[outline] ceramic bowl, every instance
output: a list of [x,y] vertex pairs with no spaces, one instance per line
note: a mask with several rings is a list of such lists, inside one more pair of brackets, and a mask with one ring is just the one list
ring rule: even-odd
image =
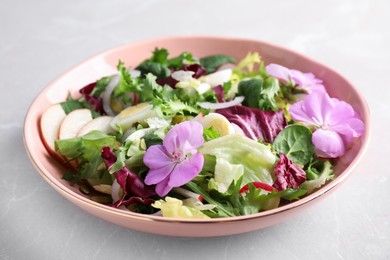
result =
[[[76,66],[55,80],[42,90],[33,102],[25,118],[24,133],[25,147],[35,167],[46,181],[63,196],[76,205],[89,213],[108,221],[127,228],[151,233],[174,236],[200,237],[219,236],[242,233],[260,229],[283,221],[323,198],[327,194],[344,182],[358,163],[366,149],[370,133],[370,118],[367,105],[363,97],[355,87],[341,75],[330,68],[291,50],[268,43],[256,40],[216,37],[189,37],[169,37],[128,44],[111,49],[95,56]],[[76,97],[80,88],[102,77],[115,73],[118,60],[123,60],[127,66],[134,66],[150,56],[151,52],[155,47],[163,47],[168,49],[172,55],[177,55],[184,51],[188,51],[199,57],[215,54],[226,54],[240,60],[249,52],[259,52],[266,64],[275,63],[306,72],[311,72],[323,80],[330,95],[350,103],[360,115],[366,126],[365,132],[358,142],[341,158],[335,166],[336,178],[315,192],[302,199],[275,209],[251,215],[245,216],[204,220],[188,220],[139,214],[117,209],[91,201],[61,177],[65,169],[46,150],[40,137],[38,125],[42,113],[51,105],[65,100],[69,93]]]

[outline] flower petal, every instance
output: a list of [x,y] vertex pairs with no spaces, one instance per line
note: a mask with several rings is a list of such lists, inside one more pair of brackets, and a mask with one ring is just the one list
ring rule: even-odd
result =
[[165,196],[171,191],[173,187],[172,187],[168,184],[169,180],[169,177],[167,177],[156,185],[156,192],[160,197],[164,197]]
[[360,117],[354,110],[351,105],[343,101],[333,98],[332,100],[335,105],[334,109],[329,113],[328,122],[329,128],[335,131],[341,135],[346,143],[349,143],[353,137],[358,137],[362,135],[364,131],[364,124],[360,118]]
[[289,111],[290,115],[293,120],[307,123],[311,125],[315,125],[318,126],[318,122],[314,121],[312,117],[308,116],[308,114],[306,113],[304,100],[300,101],[299,101],[290,106]]
[[328,125],[333,126],[341,124],[345,124],[347,120],[348,120],[355,117],[355,112],[352,107],[352,106],[345,102],[337,99],[336,98],[332,98],[332,102],[334,103],[334,109],[330,111],[329,110]]
[[332,129],[342,136],[342,137],[346,144],[352,143],[351,142],[354,137],[358,137],[362,135],[364,131],[364,124],[360,119],[356,118],[353,118],[346,121],[345,124],[341,124],[336,126],[333,126]]
[[170,163],[159,169],[150,169],[147,174],[145,178],[145,184],[149,185],[156,184],[162,181],[169,176],[170,173],[174,170],[175,166],[175,164],[174,163]]
[[168,185],[174,187],[178,187],[183,185],[187,183],[192,180],[195,176],[197,176],[202,169],[203,167],[204,159],[203,154],[199,153],[197,153],[187,159],[176,166],[170,175],[169,181]]
[[302,101],[295,103],[290,107],[289,111],[293,120],[300,121],[317,126],[321,126],[326,125],[328,116],[334,108],[335,105],[332,100],[327,93],[320,93],[316,92],[306,96],[306,98]]
[[304,73],[300,71],[296,70],[291,70],[290,73],[291,78],[299,87],[304,89],[310,94],[316,92],[320,92],[324,93],[326,92],[325,88],[322,84],[322,80],[316,78],[314,74],[310,73]]
[[324,85],[320,84],[316,84],[316,85],[305,86],[304,88],[309,94],[314,93],[326,93],[326,89],[325,89]]
[[266,66],[266,70],[269,75],[276,78],[280,80],[284,83],[288,84],[290,80],[290,70],[287,68],[277,64],[270,64]]
[[330,130],[318,129],[313,133],[312,137],[312,141],[316,149],[315,151],[316,153],[319,157],[332,158],[336,158],[341,156],[345,153],[346,149],[343,140],[340,135],[337,134],[337,132]]
[[150,169],[158,169],[164,167],[168,164],[172,163],[174,161],[173,160],[169,155],[166,150],[164,146],[160,145],[153,145],[148,148],[143,158],[143,160],[146,166]]
[[185,122],[175,125],[167,134],[163,141],[163,144],[169,154],[175,154],[179,153],[184,154],[191,153],[195,153],[196,151],[195,149],[200,146],[204,143],[203,133],[203,129],[202,125],[198,122],[194,121],[185,121]]

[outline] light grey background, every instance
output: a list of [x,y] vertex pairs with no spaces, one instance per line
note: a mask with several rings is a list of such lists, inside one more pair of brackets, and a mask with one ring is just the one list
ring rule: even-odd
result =
[[[0,0],[0,116],[0,259],[390,259],[390,181],[389,176],[390,82],[390,1],[382,0],[279,1],[275,0],[247,1],[183,1],[175,0],[134,1],[115,0],[111,1],[41,0],[30,1],[12,0]],[[197,35],[217,35],[260,39],[287,47],[307,55],[339,71],[356,85],[368,101],[372,114],[372,137],[367,153],[349,179],[338,189],[324,200],[284,223],[262,230],[240,235],[205,239],[164,237],[129,230],[106,222],[88,214],[67,201],[46,183],[31,164],[25,151],[22,139],[23,120],[30,104],[43,87],[65,71],[87,58],[106,49],[130,42],[168,35]]]

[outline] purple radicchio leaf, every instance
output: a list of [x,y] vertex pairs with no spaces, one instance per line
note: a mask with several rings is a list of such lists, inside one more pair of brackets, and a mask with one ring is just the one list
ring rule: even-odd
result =
[[161,78],[160,78],[156,80],[157,84],[162,85],[160,86],[168,85],[173,88],[175,88],[176,84],[180,81],[178,81],[171,76],[167,76],[169,77]]
[[284,154],[280,153],[279,155],[280,159],[274,169],[274,172],[276,176],[276,179],[273,185],[273,187],[280,191],[290,188],[298,189],[301,183],[303,183],[306,179],[306,172],[301,168],[295,164]]
[[196,79],[197,79],[201,77],[202,75],[206,74],[206,69],[200,65],[198,64],[188,64],[190,65],[185,65],[179,70],[190,71],[194,72],[195,73],[191,76]]
[[87,85],[79,90],[80,93],[85,99],[92,107],[95,111],[103,115],[105,114],[105,112],[103,108],[103,105],[102,98],[98,96],[92,96],[91,94],[96,85],[96,82],[94,82]]
[[[129,168],[125,166],[121,169],[115,172],[114,175],[118,183],[123,190],[124,193],[120,199],[113,204],[114,207],[119,207],[123,205],[128,205],[137,202],[139,202],[145,205],[149,205],[155,201],[149,197],[155,196],[155,190],[151,187],[146,185],[140,177],[136,174],[132,172]],[[117,159],[115,154],[113,152],[109,147],[103,147],[101,155],[108,169],[110,169],[115,163]]]
[[220,103],[225,102],[223,98],[224,94],[224,90],[222,86],[221,85],[217,85],[217,86],[212,88],[212,89],[216,95],[217,97],[218,102]]
[[[206,69],[198,64],[188,64],[190,65],[185,65],[178,70],[189,71],[191,71],[195,73],[191,76],[196,79],[197,79],[206,73]],[[180,81],[178,81],[171,76],[167,76],[169,77],[161,78],[157,79],[156,81],[160,86],[168,85],[173,88],[175,88],[176,84]]]
[[276,112],[272,111],[264,111],[256,108],[252,108],[244,106],[236,106],[227,108],[218,110],[217,109],[217,113],[221,114],[227,118],[230,122],[235,124],[239,126],[243,131],[246,136],[254,140],[258,140],[259,138],[264,142],[272,143],[281,130],[287,125],[282,109]]

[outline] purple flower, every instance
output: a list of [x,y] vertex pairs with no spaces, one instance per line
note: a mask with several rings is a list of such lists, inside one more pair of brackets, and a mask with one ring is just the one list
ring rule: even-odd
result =
[[305,90],[309,93],[320,92],[325,92],[325,88],[322,84],[322,80],[316,78],[314,74],[310,73],[304,73],[300,71],[291,69],[291,70],[287,68],[277,64],[269,64],[266,68],[267,73],[272,76],[280,80],[282,83],[287,84],[291,83],[296,84],[301,88]]
[[348,103],[339,100],[335,98],[330,98],[327,93],[319,93],[317,92],[306,96],[304,100],[295,103],[290,107],[289,111],[293,120],[303,122],[318,127],[313,134],[312,141],[316,149],[316,154],[321,157],[334,158],[341,156],[345,153],[347,145],[352,142],[353,138],[361,136],[364,131],[364,124],[361,120],[358,115]]
[[163,145],[154,145],[148,148],[143,159],[146,166],[150,169],[145,178],[145,183],[149,185],[156,184],[156,193],[162,197],[168,194],[172,188],[181,186],[192,180],[203,169],[204,158],[202,154],[197,152],[196,148],[200,147],[204,143],[203,132],[203,128],[200,123],[193,121],[187,121],[176,125],[169,131],[163,141]]

